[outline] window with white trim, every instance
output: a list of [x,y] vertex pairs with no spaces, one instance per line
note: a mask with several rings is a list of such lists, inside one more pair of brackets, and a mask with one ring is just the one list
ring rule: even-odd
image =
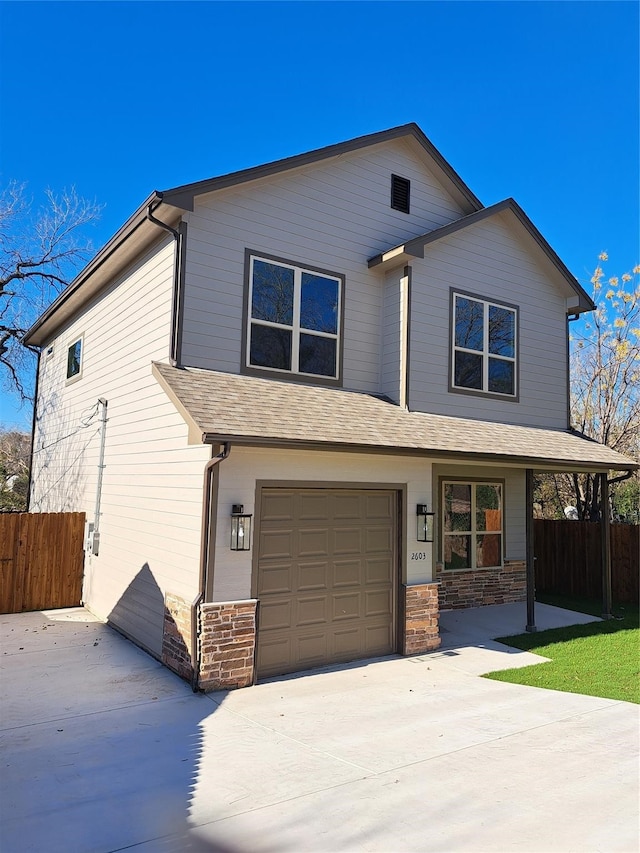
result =
[[517,370],[516,358],[517,346],[517,309],[512,307],[454,292],[453,296],[452,339],[452,375],[451,380],[453,388],[511,396],[516,396]]
[[251,255],[249,274],[248,324],[246,362],[248,367],[301,375],[337,379],[339,375],[339,349],[342,291],[342,280],[337,276],[274,260]]
[[442,538],[442,558],[445,570],[465,569],[470,570],[502,566],[503,519],[502,502],[503,504],[502,484],[493,482],[474,482],[444,481],[443,485],[442,506],[443,533]]
[[67,366],[66,378],[69,380],[80,377],[82,370],[82,358],[83,340],[81,336],[68,347]]

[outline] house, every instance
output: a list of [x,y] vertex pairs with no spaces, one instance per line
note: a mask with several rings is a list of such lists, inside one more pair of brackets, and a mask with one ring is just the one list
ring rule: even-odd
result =
[[88,522],[83,600],[90,609],[202,690],[246,686],[257,678],[390,653],[428,652],[439,647],[438,610],[527,600],[527,626],[533,629],[532,471],[607,471],[637,468],[637,464],[569,429],[568,320],[594,308],[592,301],[514,199],[485,208],[414,123],[279,161],[151,195],[32,327],[25,340],[40,349],[30,509],[34,511],[86,511]]

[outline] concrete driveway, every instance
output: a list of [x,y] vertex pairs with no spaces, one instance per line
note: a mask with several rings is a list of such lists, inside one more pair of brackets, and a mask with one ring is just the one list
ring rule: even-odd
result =
[[477,671],[527,663],[536,658],[490,642],[447,642],[445,650],[418,658],[391,658],[269,682],[231,693],[194,695],[187,685],[83,609],[1,616],[2,758],[0,848],[4,853],[69,853],[221,851],[496,851],[636,851],[638,847],[638,707],[627,703],[499,683],[477,677]]

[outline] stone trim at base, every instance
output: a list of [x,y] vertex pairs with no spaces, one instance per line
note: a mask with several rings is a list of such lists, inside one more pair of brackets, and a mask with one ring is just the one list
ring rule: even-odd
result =
[[176,595],[167,592],[165,596],[162,650],[162,663],[183,678],[190,681],[193,673],[193,664],[190,651],[192,638],[191,605]]
[[402,608],[401,612],[404,623],[404,631],[402,645],[402,655],[408,655],[429,652],[438,648],[441,643],[438,620],[439,608],[438,583],[428,583],[401,587],[402,603]]
[[472,570],[444,570],[442,562],[436,564],[436,577],[440,585],[440,609],[458,609],[519,602],[526,600],[526,566],[524,561],[505,561],[503,567]]
[[254,665],[256,638],[256,600],[204,603],[200,607],[200,627],[199,650],[200,663],[199,688],[204,691],[241,688],[251,685],[254,680]]

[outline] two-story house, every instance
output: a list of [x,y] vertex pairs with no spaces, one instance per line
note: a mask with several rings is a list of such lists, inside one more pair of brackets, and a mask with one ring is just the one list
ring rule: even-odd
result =
[[414,123],[410,124],[277,162],[151,195],[28,332],[27,342],[40,348],[31,502],[32,511],[85,510],[89,523],[83,597],[87,607],[202,689],[243,686],[267,676],[383,654],[425,652],[439,647],[438,610],[523,600],[533,571],[531,488],[533,470],[606,472],[637,467],[634,462],[575,433],[568,425],[567,319],[594,308],[593,302],[513,199],[485,208]]

